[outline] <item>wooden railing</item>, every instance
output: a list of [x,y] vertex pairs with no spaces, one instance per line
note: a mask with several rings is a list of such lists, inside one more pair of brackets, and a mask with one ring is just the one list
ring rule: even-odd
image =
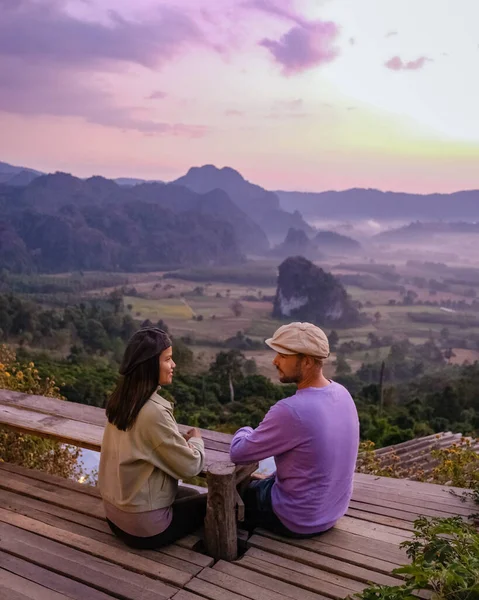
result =
[[[100,452],[106,417],[103,409],[51,398],[31,395],[0,389],[0,425],[15,431],[52,439],[65,443]],[[258,465],[235,466],[229,459],[229,449],[232,436],[224,433],[201,429],[202,436],[205,444],[206,459],[203,474],[207,480],[208,491],[207,512],[205,523],[205,545],[208,553],[215,559],[232,560],[237,559],[237,517],[242,521],[244,507],[237,491],[237,486],[254,472]],[[188,429],[187,425],[179,425],[180,432],[185,433]]]

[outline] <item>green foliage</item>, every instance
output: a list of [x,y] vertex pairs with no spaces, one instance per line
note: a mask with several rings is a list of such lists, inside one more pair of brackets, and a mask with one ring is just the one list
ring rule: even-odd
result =
[[422,517],[414,522],[414,539],[402,543],[412,563],[397,569],[393,573],[404,575],[405,583],[400,586],[373,586],[354,596],[360,600],[413,600],[413,594],[423,590],[432,590],[434,600],[472,600],[479,597],[479,534],[475,527],[469,524],[459,517],[443,518],[428,518]]
[[[40,469],[59,476],[78,479],[82,476],[85,481],[84,473],[77,463],[80,449],[51,440],[14,432],[6,428],[0,428],[0,462],[6,462],[33,469]],[[54,379],[50,377],[42,378],[33,362],[25,363],[18,361],[14,352],[3,344],[0,348],[0,388],[31,394],[42,395],[48,397],[62,398]]]
[[122,293],[114,291],[105,299],[83,301],[67,307],[63,310],[43,310],[36,304],[17,295],[11,294],[0,294],[0,328],[5,339],[49,349],[56,349],[77,339],[87,352],[104,354],[116,350],[118,341],[127,341],[137,328],[131,316],[124,311]]
[[463,438],[460,444],[454,444],[447,448],[442,448],[431,452],[432,458],[439,462],[434,469],[432,475],[435,483],[452,485],[456,487],[474,489],[479,490],[479,454],[473,449],[476,442]]
[[21,275],[10,273],[5,273],[4,277],[0,279],[0,289],[4,289],[14,293],[25,294],[76,294],[100,288],[120,286],[125,286],[128,282],[127,276],[113,273],[84,273],[80,271],[61,276],[43,275],[38,274],[32,275]]

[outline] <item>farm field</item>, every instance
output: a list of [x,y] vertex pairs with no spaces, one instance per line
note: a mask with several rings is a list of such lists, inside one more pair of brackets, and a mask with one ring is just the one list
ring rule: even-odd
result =
[[[161,319],[167,324],[173,336],[180,338],[193,350],[198,367],[206,368],[217,353],[228,348],[224,343],[240,332],[255,344],[260,344],[284,323],[271,317],[276,286],[277,260],[264,260],[227,268],[221,267],[185,269],[171,273],[160,271],[144,273],[104,273],[66,274],[37,277],[39,288],[53,279],[67,286],[72,282],[80,282],[84,287],[83,296],[102,297],[122,288],[125,305],[134,319],[140,322],[148,320],[155,324]],[[390,341],[377,348],[370,348],[371,334],[381,339],[387,336],[396,341],[407,339],[416,346],[432,338],[444,346],[441,336],[446,328],[451,339],[465,340],[471,336],[479,336],[479,326],[461,322],[465,311],[444,308],[441,303],[471,302],[471,297],[465,301],[464,286],[452,285],[448,291],[439,291],[432,295],[428,291],[413,284],[405,273],[418,274],[401,263],[397,263],[396,269],[403,279],[396,289],[365,289],[356,285],[344,285],[348,294],[361,305],[360,311],[364,314],[364,322],[355,328],[335,328],[339,338],[338,347],[347,342],[359,342],[369,348],[347,353],[345,357],[353,371],[359,368],[363,362],[384,360],[390,351]],[[335,274],[381,278],[382,265],[371,264],[357,265],[357,272],[344,264],[317,264]],[[275,378],[276,374],[271,364],[271,351],[257,347],[243,351],[247,358],[254,358],[260,373]],[[479,342],[477,351],[472,341],[468,349],[452,347],[454,353],[449,362],[460,363],[479,359]],[[404,289],[414,295],[416,304],[404,304]],[[329,372],[334,373],[334,354],[327,363]],[[479,319],[479,313],[468,312],[469,319]],[[361,285],[375,284],[371,279],[363,279]],[[437,306],[416,303],[436,301]],[[48,305],[48,293],[43,304]],[[430,277],[439,277],[431,271]]]

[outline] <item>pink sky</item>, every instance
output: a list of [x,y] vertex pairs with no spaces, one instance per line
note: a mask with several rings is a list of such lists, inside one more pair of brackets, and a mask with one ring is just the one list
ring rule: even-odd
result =
[[247,178],[272,189],[318,190],[363,187],[424,192],[479,188],[479,119],[479,85],[472,75],[479,67],[479,40],[474,25],[479,17],[479,6],[467,0],[456,0],[457,16],[451,16],[451,0],[404,0],[386,5],[384,0],[174,0],[169,1],[139,0],[134,4],[128,0],[0,0],[0,160],[48,171],[63,170],[82,176],[96,174],[172,180],[192,166],[211,163],[236,168]]

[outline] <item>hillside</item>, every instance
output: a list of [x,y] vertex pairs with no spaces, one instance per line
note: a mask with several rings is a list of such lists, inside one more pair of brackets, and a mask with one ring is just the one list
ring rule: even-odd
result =
[[283,239],[287,233],[290,227],[303,230],[308,233],[312,233],[313,229],[304,221],[300,213],[293,208],[293,212],[287,212],[281,208],[278,196],[274,193],[267,190],[244,179],[242,175],[234,169],[227,167],[220,169],[212,165],[191,168],[186,175],[178,179],[173,183],[185,186],[199,193],[206,193],[216,189],[224,190],[236,205],[252,218],[266,233],[271,240]]
[[79,269],[126,270],[167,267],[215,264],[229,264],[243,261],[241,247],[251,250],[263,251],[268,248],[267,236],[222,192],[200,195],[179,186],[168,186],[160,184],[146,184],[130,188],[122,188],[112,181],[99,177],[82,180],[67,174],[58,173],[39,177],[24,187],[0,186],[0,203],[4,224],[0,254],[1,266],[19,272],[34,270],[53,272]]
[[311,240],[303,230],[290,228],[284,241],[269,252],[272,256],[276,256],[284,258],[290,256],[302,256],[311,260],[317,260],[322,258],[326,255],[336,256],[353,255],[361,251],[362,248],[359,242],[349,237],[330,231],[319,231]]
[[302,256],[311,260],[316,260],[322,258],[323,256],[319,251],[317,247],[308,237],[306,233],[302,230],[290,228],[284,241],[273,249],[270,254],[277,257],[284,258],[291,256]]
[[331,231],[319,231],[314,237],[312,241],[319,250],[328,254],[352,254],[361,250],[361,244],[353,238]]
[[9,185],[17,186],[26,185],[42,174],[41,172],[21,166],[16,166],[0,161],[0,183],[5,183]]

